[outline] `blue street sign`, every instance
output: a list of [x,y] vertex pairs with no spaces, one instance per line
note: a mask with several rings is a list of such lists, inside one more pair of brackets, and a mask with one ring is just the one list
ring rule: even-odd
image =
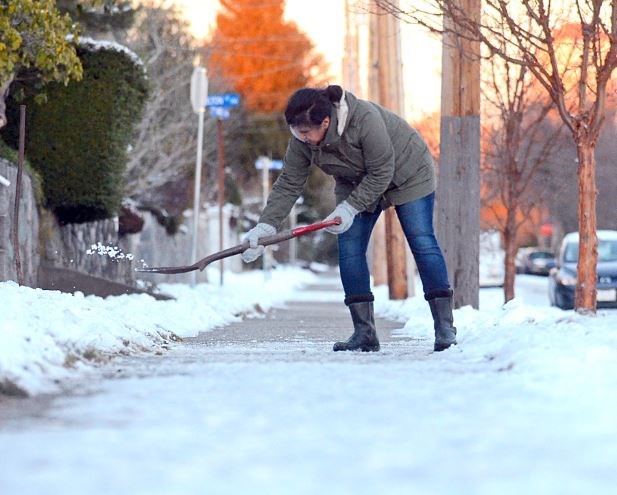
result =
[[240,99],[240,95],[232,93],[228,93],[224,94],[216,94],[207,96],[206,106],[229,107],[234,107],[239,105]]
[[209,109],[211,118],[212,117],[222,119],[226,119],[230,117],[230,112],[229,108],[222,106],[210,106]]
[[281,170],[283,167],[283,160],[272,160],[267,157],[261,156],[256,160],[255,165],[256,169],[261,170],[265,167],[271,170]]

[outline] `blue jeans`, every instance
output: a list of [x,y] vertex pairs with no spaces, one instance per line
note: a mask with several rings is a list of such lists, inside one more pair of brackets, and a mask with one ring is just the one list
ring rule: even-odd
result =
[[[434,192],[424,197],[395,207],[396,212],[416,263],[423,287],[424,294],[441,293],[450,289],[445,261],[441,250],[435,237],[433,226]],[[382,211],[379,206],[373,213],[363,212],[356,216],[352,225],[348,230],[338,236],[339,260],[340,273],[347,303],[364,300],[368,297],[372,298],[370,283],[370,276],[366,254],[371,233]]]

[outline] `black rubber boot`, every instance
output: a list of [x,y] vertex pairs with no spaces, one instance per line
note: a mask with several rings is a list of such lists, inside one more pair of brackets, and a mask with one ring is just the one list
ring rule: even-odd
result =
[[380,346],[376,332],[374,317],[373,301],[364,301],[348,304],[354,327],[354,331],[351,337],[347,341],[334,343],[333,351],[360,351],[367,352],[380,350]]
[[452,300],[452,289],[433,291],[425,296],[429,303],[434,322],[435,336],[434,351],[438,352],[447,349],[452,345],[456,345],[456,329],[453,325]]

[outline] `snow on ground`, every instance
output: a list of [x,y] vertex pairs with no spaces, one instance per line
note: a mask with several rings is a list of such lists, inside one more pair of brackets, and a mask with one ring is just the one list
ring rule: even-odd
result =
[[[464,350],[462,354],[454,353],[453,358],[468,362],[472,360],[491,360],[495,370],[514,370],[533,380],[549,380],[561,376],[560,382],[567,390],[572,384],[589,382],[589,387],[601,393],[604,387],[610,386],[614,391],[617,385],[617,310],[599,310],[596,316],[583,316],[573,311],[564,311],[549,305],[546,278],[527,275],[517,275],[516,293],[520,295],[504,305],[502,288],[482,289],[480,293],[480,310],[475,310],[468,306],[455,311],[454,318],[458,333],[459,348]],[[386,288],[379,288],[376,300],[376,313],[404,323],[404,327],[397,333],[402,336],[430,339],[433,334],[433,322],[422,297],[410,298],[401,302],[388,300]],[[613,403],[613,409],[617,409],[617,399]]]
[[[172,346],[165,360],[149,354],[135,361],[122,379],[97,381],[95,391],[59,398],[44,422],[32,417],[0,431],[0,443],[6,450],[0,458],[0,491],[9,495],[52,493],[81,494],[183,495],[203,493],[230,494],[334,494],[569,495],[612,493],[617,483],[617,311],[601,311],[593,318],[548,307],[546,279],[520,275],[517,280],[519,298],[503,307],[499,288],[481,291],[481,310],[463,308],[455,312],[460,345],[441,353],[429,353],[433,330],[426,302],[419,297],[400,302],[388,301],[384,289],[376,289],[376,312],[401,321],[400,339],[369,355],[325,352],[326,345],[309,341],[253,342],[248,345]],[[46,345],[57,349],[55,371],[67,349],[97,348],[112,353],[131,342],[127,349],[155,348],[173,332],[187,335],[233,318],[257,301],[266,306],[286,297],[289,285],[311,281],[312,274],[285,269],[264,286],[261,275],[243,274],[220,290],[217,285],[163,287],[178,297],[176,302],[158,302],[142,296],[102,299],[64,296],[19,288],[11,284],[0,285],[3,306],[0,348],[18,349],[17,356],[40,357],[34,366],[46,366],[53,355],[41,353]],[[44,370],[35,375],[17,371],[17,376],[34,382],[33,390],[45,388]],[[319,301],[318,291],[294,292],[293,301]],[[0,349],[4,371],[7,354]]]
[[[174,301],[158,301],[147,295],[131,295],[103,298],[21,287],[11,282],[0,283],[0,300],[4,301],[0,319],[0,391],[33,395],[58,390],[62,383],[91,365],[119,354],[163,350],[178,337],[188,337],[226,324],[244,315],[256,314],[284,301],[290,291],[315,280],[315,273],[297,268],[284,267],[272,272],[268,281],[260,271],[226,275],[226,285],[220,287],[217,283],[199,284],[194,288],[181,284],[162,284],[160,290],[176,297]],[[518,275],[517,292],[521,296],[503,306],[502,289],[481,289],[480,311],[467,307],[455,311],[455,321],[459,334],[460,349],[466,349],[462,359],[491,359],[496,369],[511,369],[532,374],[539,379],[546,374],[567,373],[574,380],[593,380],[594,386],[603,386],[617,378],[617,311],[599,311],[596,317],[587,317],[548,306],[546,278]],[[376,314],[405,323],[399,332],[401,336],[418,337],[430,340],[433,334],[432,319],[422,296],[401,301],[388,301],[386,287],[376,289]],[[213,271],[210,280],[219,280]]]
[[[0,282],[0,300],[2,304],[0,315],[0,392],[35,394],[57,391],[62,383],[99,361],[105,361],[113,355],[162,350],[178,337],[188,337],[226,324],[246,314],[257,314],[284,300],[291,290],[314,279],[315,275],[311,271],[289,268],[281,268],[271,272],[269,280],[257,271],[240,274],[226,273],[226,284],[221,288],[217,283],[199,284],[193,288],[180,284],[160,284],[161,291],[177,298],[170,301],[158,301],[148,295],[126,295],[104,298],[22,287],[12,282]],[[210,280],[218,280],[218,274],[213,271]]]

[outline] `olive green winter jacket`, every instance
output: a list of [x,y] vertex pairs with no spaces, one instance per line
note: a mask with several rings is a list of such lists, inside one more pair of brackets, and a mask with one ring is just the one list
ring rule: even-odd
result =
[[426,196],[435,190],[435,167],[427,145],[419,134],[405,120],[394,113],[374,103],[356,98],[353,94],[345,92],[340,103],[333,108],[330,124],[324,139],[319,145],[311,145],[291,137],[284,159],[284,167],[272,190],[259,221],[272,225],[278,229],[302,191],[309,175],[310,166],[315,165],[336,179],[335,193],[337,204],[346,199],[353,207],[361,211],[374,211],[379,203],[382,208],[405,203]]

